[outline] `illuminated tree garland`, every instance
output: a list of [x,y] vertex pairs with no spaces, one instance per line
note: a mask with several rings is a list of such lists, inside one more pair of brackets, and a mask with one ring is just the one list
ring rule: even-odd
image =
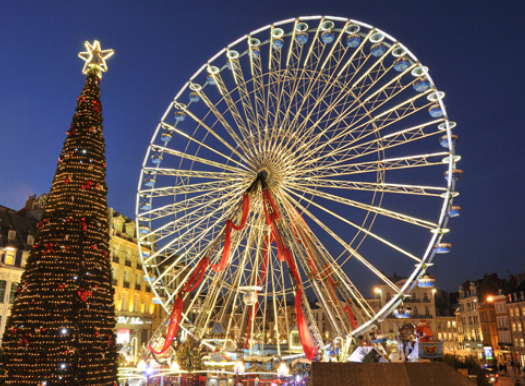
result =
[[[71,385],[114,386],[118,369],[116,364],[114,294],[112,284],[111,264],[108,251],[109,239],[107,212],[107,188],[105,183],[106,169],[102,123],[102,107],[100,103],[100,73],[106,69],[95,63],[87,63],[88,68],[85,86],[77,102],[77,108],[59,159],[50,194],[42,216],[31,252],[3,339],[2,375],[4,385],[30,385],[34,386]],[[92,47],[101,48],[96,41]]]

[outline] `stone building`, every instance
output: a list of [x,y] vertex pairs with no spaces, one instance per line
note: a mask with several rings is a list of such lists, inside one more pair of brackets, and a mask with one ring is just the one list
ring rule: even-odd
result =
[[484,359],[484,353],[483,349],[484,343],[482,328],[478,308],[480,302],[484,303],[489,296],[493,296],[498,294],[500,289],[504,288],[507,284],[506,280],[499,279],[497,274],[485,274],[483,278],[475,281],[467,281],[459,286],[459,302],[461,322],[463,329],[465,350],[469,351],[479,359]]
[[[404,299],[402,304],[406,307],[411,307],[414,315],[410,318],[397,319],[393,314],[389,315],[379,324],[378,333],[388,338],[389,343],[386,348],[394,353],[397,348],[397,343],[394,343],[397,336],[398,330],[396,324],[400,326],[405,323],[413,323],[417,325],[423,320],[430,325],[430,327],[434,334],[434,339],[436,339],[437,324],[435,298],[436,290],[432,288],[421,288],[416,285],[411,292]],[[384,282],[380,282],[379,287],[377,292],[379,299],[378,305],[379,309],[389,302],[397,291],[392,288]],[[405,277],[399,276],[394,272],[393,276],[388,278],[397,288],[401,289],[408,279]]]
[[139,255],[139,251],[137,242],[135,221],[117,212],[113,208],[108,208],[108,212],[110,235],[110,253],[112,261],[113,279],[115,294],[117,342],[128,348],[127,352],[131,354],[135,352],[136,347],[147,345],[152,334],[164,315],[160,305],[154,303],[154,298],[149,283],[144,280],[144,272]]
[[494,309],[495,311],[496,324],[498,332],[498,347],[495,351],[495,355],[499,362],[505,363],[509,362],[512,348],[512,340],[511,333],[509,329],[509,322],[507,306],[507,297],[501,289],[498,294],[493,296]]
[[[484,301],[481,299],[478,309],[481,331],[483,339],[483,343],[484,347],[491,347],[493,354],[498,348],[499,336],[498,332],[497,321],[495,312],[495,308],[493,302],[493,296],[490,296]],[[486,358],[484,359],[490,360],[490,358]]]
[[10,315],[11,309],[22,274],[25,268],[28,256],[33,244],[33,239],[36,232],[36,227],[37,221],[29,219],[19,215],[15,210],[0,206],[0,255],[1,259],[0,272],[0,340],[2,337],[5,329],[7,317]]
[[518,362],[525,366],[525,297],[525,281],[522,281],[520,285],[507,295],[507,305],[510,331],[511,335],[513,352],[512,359],[514,362]]

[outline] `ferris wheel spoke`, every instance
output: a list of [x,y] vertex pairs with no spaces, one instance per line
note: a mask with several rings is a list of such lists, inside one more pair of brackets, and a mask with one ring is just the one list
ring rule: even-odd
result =
[[[176,128],[163,122],[162,121],[161,126],[166,129],[170,132],[174,132],[185,138],[190,142],[194,143],[202,147],[207,149],[223,158],[231,162],[241,165],[240,163],[230,157],[215,149],[215,147],[210,146],[200,141],[195,139],[181,130]],[[246,162],[246,160],[242,158],[242,155],[235,150],[234,151],[231,147],[227,147],[238,156]]]
[[366,191],[374,191],[384,193],[408,194],[413,195],[434,196],[439,197],[443,193],[447,191],[447,188],[443,187],[424,186],[401,184],[382,183],[364,182],[360,182],[344,180],[333,180],[317,179],[315,180],[309,180],[308,184],[313,187],[320,188],[357,190]]
[[180,158],[189,160],[197,162],[201,164],[214,167],[218,169],[227,170],[236,173],[242,172],[246,169],[246,165],[241,163],[235,162],[240,168],[236,168],[232,166],[227,164],[221,163],[197,156],[186,153],[179,151],[163,147],[157,147],[163,153],[172,155]]
[[[151,210],[142,212],[139,214],[141,218],[147,219],[149,221],[153,221],[171,215],[176,215],[178,212],[187,210],[202,206],[207,203],[214,205],[226,199],[224,193],[216,195],[216,197],[210,193],[187,198],[173,204],[167,205]],[[244,184],[237,184],[231,188],[230,194],[235,197],[249,186],[249,182]]]
[[[370,90],[391,70],[392,66],[385,66],[383,59],[388,56],[395,47],[393,44],[384,55],[367,69],[360,78],[353,83],[349,88],[347,83],[342,85],[337,96],[332,95],[331,102],[326,108],[318,112],[317,118],[313,120],[313,124],[307,124],[310,120],[308,116],[303,122],[302,127],[308,127],[308,131],[304,131],[304,136],[310,136],[314,131],[332,111],[342,103],[343,111],[353,111],[357,108],[349,109],[353,106],[358,105],[364,105],[360,101],[363,95]],[[332,94],[335,94],[336,87],[332,86]],[[349,102],[348,98],[349,94],[353,95]],[[324,100],[325,95],[323,95],[319,100]],[[387,88],[387,85],[382,86]]]
[[247,138],[250,140],[252,148],[261,151],[260,144],[256,144],[255,139],[255,134],[258,130],[257,125],[257,118],[253,108],[250,96],[247,87],[243,72],[239,60],[236,58],[230,58],[230,65],[233,69],[234,79],[240,96],[245,118],[247,123],[248,129]]
[[[322,229],[342,246],[343,246],[350,255],[354,257],[375,274],[388,285],[397,292],[399,291],[398,287],[393,283],[381,272],[354,249],[340,238],[337,234],[330,229],[313,214],[292,197],[289,194],[287,197],[291,202],[311,219]],[[341,266],[342,264],[337,263]]]
[[[355,114],[354,117],[361,116],[357,120],[345,126],[345,129],[335,135],[320,146],[314,148],[302,154],[302,158],[304,159],[320,151],[335,142],[340,141],[346,138],[350,138],[346,146],[347,147],[354,145],[354,143],[368,136],[379,132],[389,126],[396,123],[421,110],[427,108],[431,103],[425,104],[421,106],[416,106],[415,102],[425,94],[423,93],[415,97],[407,100],[384,112],[372,117],[367,121],[356,126],[353,126],[367,116],[370,112],[359,114]],[[340,122],[344,122],[345,115],[342,115],[329,125],[330,127],[334,126]],[[305,146],[311,146],[316,139],[314,139]],[[439,119],[434,122],[439,122],[443,119]]]
[[[197,93],[209,109],[224,128],[232,139],[241,149],[243,153],[253,155],[247,147],[243,140],[239,137],[225,118],[218,110],[215,104],[213,104],[206,94],[203,89],[198,89]],[[236,123],[242,136],[246,134],[246,128],[235,105],[231,99],[231,96],[219,74],[216,74],[215,77],[218,88],[226,103],[230,112]],[[246,162],[247,162],[245,158],[241,158]]]
[[[221,223],[225,220],[227,216],[231,214],[229,211],[224,211],[224,208],[230,206],[229,203],[233,200],[227,201],[209,213],[201,216],[196,217],[194,222],[190,222],[181,229],[186,229],[179,237],[190,234],[192,230],[193,230],[210,218],[214,217],[218,212],[221,216],[217,216],[217,220],[216,223]],[[162,254],[166,249],[178,241],[176,237],[175,239],[169,242],[165,245],[161,247],[146,260],[146,262]],[[172,223],[176,226],[177,220]],[[209,232],[213,228],[207,228]],[[155,231],[151,233],[155,234]],[[195,243],[191,244],[195,246]],[[179,226],[179,231],[181,228]],[[186,248],[187,250],[191,248]],[[202,236],[206,234],[204,233]]]
[[[334,202],[338,202],[343,204],[349,206],[379,214],[380,215],[398,220],[412,224],[421,227],[433,230],[437,228],[437,224],[429,221],[423,220],[400,213],[375,206],[366,204],[340,196],[323,192],[318,190],[310,189],[304,186],[295,185],[288,191],[295,190],[299,190],[304,193],[307,193],[313,196],[322,198]],[[295,195],[299,195],[296,191]]]
[[[376,153],[379,150],[384,150],[403,145],[420,140],[442,133],[438,128],[437,124],[443,120],[434,120],[390,134],[364,142],[360,142],[356,139],[352,139],[346,143],[339,141],[334,143],[336,149],[324,151],[322,149],[318,149],[319,156],[313,159],[308,160],[301,165],[304,167],[331,158],[336,160],[332,162],[322,164],[319,166],[312,166],[310,170],[313,171],[328,169],[343,162],[347,162],[354,159]],[[375,133],[383,128],[373,127],[367,132],[363,130],[358,135],[359,139],[363,139]],[[429,129],[433,125],[437,125],[434,130]]]
[[414,260],[421,264],[422,263],[421,259],[408,252],[389,241],[362,227],[354,223],[340,215],[320,205],[314,201],[307,198],[297,193],[287,189],[291,193],[312,205],[316,207],[335,218],[351,226],[361,232],[367,235],[372,237],[387,246],[393,249]]
[[[431,154],[417,155],[366,162],[356,163],[348,165],[339,164],[333,168],[320,168],[316,170],[322,173],[313,174],[307,169],[300,174],[294,180],[298,182],[302,180],[309,181],[310,179],[338,177],[356,174],[385,171],[416,168],[421,167],[442,166],[446,164],[441,158],[439,161],[434,161],[433,158],[438,157],[446,157],[451,154],[447,152],[440,152]],[[336,169],[336,173],[331,171]]]
[[[230,145],[223,137],[219,135],[210,127],[188,109],[185,110],[187,115],[188,115],[197,123],[205,129],[223,144],[227,148],[233,153],[237,155],[239,158],[245,162],[247,162],[244,155],[243,155],[235,148]],[[236,161],[233,161],[243,168],[246,167]],[[236,143],[238,147],[242,147],[242,142]]]
[[238,200],[235,199],[231,199],[224,202],[214,211],[207,213],[203,210],[197,209],[198,210],[186,214],[155,229],[149,233],[144,235],[139,238],[139,241],[150,240],[151,237],[155,236],[155,242],[160,242],[165,238],[171,236],[175,231],[179,231],[188,227],[196,221],[210,219],[216,216],[217,212],[225,208],[228,208]]
[[[243,140],[239,140],[243,145],[244,152],[252,157],[256,156],[252,150],[255,148],[252,140],[252,147],[249,146],[248,140],[251,136],[241,115],[238,109],[236,104],[232,98],[232,93],[228,89],[219,73],[215,75],[216,80],[218,89],[225,101],[229,112],[233,118],[241,135]],[[216,109],[216,108],[210,101],[208,107]],[[229,64],[233,66],[235,64],[231,63]],[[217,116],[218,120],[220,118]],[[237,65],[239,64],[237,61]]]
[[[173,169],[169,168],[158,168],[146,167],[144,169],[144,173],[152,175],[156,174],[163,176],[174,176],[178,177],[182,179],[186,178],[207,179],[228,180],[232,178],[235,174],[231,173],[221,172],[203,171],[195,170]],[[237,172],[241,172],[238,169]]]
[[176,187],[166,187],[145,189],[139,191],[139,194],[149,194],[152,198],[159,197],[182,195],[200,193],[210,191],[221,191],[231,189],[231,185],[227,183],[238,181],[238,177],[231,176],[229,179],[224,179],[220,181],[212,182],[206,182],[191,184],[181,184]]
[[[264,144],[265,133],[263,131],[268,131],[267,124],[267,108],[265,87],[260,57],[255,57],[252,55],[250,59],[252,74],[252,82],[253,94],[255,105],[257,134],[258,144]],[[250,50],[251,52],[251,45]]]
[[[408,87],[413,82],[409,82],[404,86],[400,80],[415,66],[414,64],[381,87],[370,96],[363,101],[360,101],[360,95],[355,95],[351,87],[348,87],[348,83],[351,79],[341,86],[341,91],[336,98],[332,98],[333,102],[326,108],[324,114],[309,126],[308,132],[304,136],[314,134],[314,129],[320,126],[322,122],[326,121],[328,123],[324,129],[313,137],[312,141],[308,142],[308,146],[315,144],[325,135],[332,131],[336,132],[342,120],[341,117],[349,116],[360,109],[364,109],[369,112],[373,111]],[[330,123],[327,117],[334,108],[342,109],[342,112],[336,116],[336,120]],[[370,90],[376,83],[372,83],[366,90]],[[307,146],[306,143],[297,150],[301,150]]]

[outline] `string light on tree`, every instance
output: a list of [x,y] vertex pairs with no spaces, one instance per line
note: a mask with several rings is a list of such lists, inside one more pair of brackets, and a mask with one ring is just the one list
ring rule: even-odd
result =
[[85,44],[88,51],[78,55],[86,62],[82,71],[86,76],[86,82],[81,94],[60,155],[48,199],[37,227],[34,244],[29,256],[3,337],[1,365],[5,383],[14,386],[113,386],[117,379],[114,298],[111,265],[108,257],[109,237],[107,214],[107,200],[105,148],[103,133],[102,106],[100,102],[100,75],[107,70],[106,59],[113,54],[113,50],[101,50],[99,41]]

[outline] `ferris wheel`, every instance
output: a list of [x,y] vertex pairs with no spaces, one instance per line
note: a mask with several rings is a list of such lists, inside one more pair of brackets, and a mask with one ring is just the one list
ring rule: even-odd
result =
[[[428,70],[405,46],[381,30],[361,22],[344,18],[315,16],[284,20],[259,29],[236,40],[201,66],[177,94],[157,126],[143,164],[137,199],[137,223],[143,268],[155,294],[172,319],[162,327],[172,339],[175,324],[218,350],[274,351],[280,357],[289,353],[289,331],[298,330],[302,351],[310,359],[326,343],[325,328],[315,316],[315,307],[323,309],[332,340],[362,335],[391,315],[425,272],[437,254],[450,252],[451,245],[443,241],[449,218],[459,215],[460,208],[452,205],[456,182],[463,174],[455,165],[461,158],[453,152],[458,137],[451,133],[456,124],[449,120],[444,103],[445,94],[436,87]],[[376,310],[366,300],[371,289],[379,280],[391,287],[392,297]],[[383,271],[405,271],[409,280],[399,289]]]

